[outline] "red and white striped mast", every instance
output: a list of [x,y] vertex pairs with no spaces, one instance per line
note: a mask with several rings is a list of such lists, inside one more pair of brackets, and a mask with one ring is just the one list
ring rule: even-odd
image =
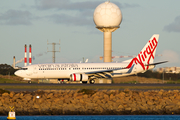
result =
[[27,66],[27,45],[25,43],[25,51],[24,62],[24,66]]
[[29,65],[33,64],[32,63],[31,52],[31,43],[29,46]]

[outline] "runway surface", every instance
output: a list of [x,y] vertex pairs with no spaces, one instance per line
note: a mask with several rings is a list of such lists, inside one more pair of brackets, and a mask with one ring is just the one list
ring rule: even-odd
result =
[[0,83],[0,89],[2,89],[16,92],[23,91],[28,91],[45,90],[64,90],[68,89],[72,90],[83,89],[92,89],[97,90],[95,89],[104,90],[104,89],[111,90],[122,90],[126,89],[135,90],[146,90],[144,91],[151,90],[162,90],[160,89],[167,90],[180,90],[180,84],[62,84],[44,83],[37,84],[33,83],[32,84],[22,83]]
[[24,86],[22,85],[29,86],[170,86],[168,87],[173,86],[180,86],[180,84],[123,84],[125,83],[121,84],[123,83],[119,84],[62,84],[48,83],[38,83],[40,84],[34,83],[29,84],[27,83],[0,83],[0,86]]

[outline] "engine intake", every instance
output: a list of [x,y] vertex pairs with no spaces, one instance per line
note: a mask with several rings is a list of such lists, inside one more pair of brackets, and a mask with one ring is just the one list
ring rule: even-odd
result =
[[70,80],[73,81],[88,81],[88,75],[84,74],[75,73],[77,74],[74,73],[70,75]]

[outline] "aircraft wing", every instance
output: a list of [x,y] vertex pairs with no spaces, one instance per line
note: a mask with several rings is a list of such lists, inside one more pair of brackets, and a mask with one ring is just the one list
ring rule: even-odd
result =
[[117,69],[111,69],[98,71],[86,72],[84,73],[87,74],[91,74],[100,73],[109,72],[113,72],[115,70],[127,69],[125,68],[121,68]]
[[[131,73],[132,69],[133,69],[134,65],[130,68],[125,68],[127,67],[116,69],[111,69],[98,71],[86,72],[84,73],[87,74],[91,79],[100,78],[112,78],[113,75],[120,74],[118,75],[122,74],[126,74]],[[122,72],[118,73],[113,73],[113,71],[119,70],[123,70],[124,69],[129,69],[126,73]]]

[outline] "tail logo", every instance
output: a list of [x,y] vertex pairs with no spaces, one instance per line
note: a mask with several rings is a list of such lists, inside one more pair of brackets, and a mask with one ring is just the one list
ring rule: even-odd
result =
[[149,63],[152,57],[152,59],[154,59],[154,55],[153,54],[156,48],[158,43],[155,37],[151,40],[149,40],[149,42],[148,46],[139,53],[137,57],[133,58],[132,60],[127,67],[128,68],[132,68],[130,67],[134,64],[132,63],[138,64],[139,63],[142,67],[144,70],[149,68],[149,66],[146,67],[146,69],[144,63],[149,64]]

